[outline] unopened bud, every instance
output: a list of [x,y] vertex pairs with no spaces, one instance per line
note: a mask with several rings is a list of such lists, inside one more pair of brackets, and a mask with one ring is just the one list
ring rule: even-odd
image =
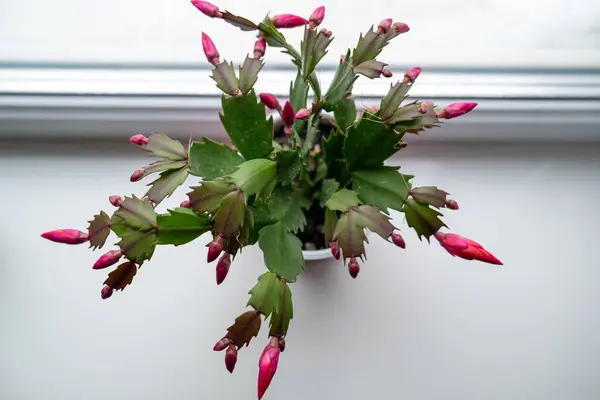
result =
[[295,112],[293,108],[293,107],[289,101],[286,101],[281,115],[282,121],[285,127],[291,127],[294,125],[295,119]]
[[382,72],[382,76],[386,77],[388,78],[393,76],[393,74],[391,70],[387,66],[383,68]]
[[41,236],[46,239],[54,242],[72,245],[80,244],[88,241],[89,237],[88,233],[84,232],[74,229],[60,229],[43,233]]
[[333,34],[333,32],[326,29],[322,29],[319,31],[319,35],[321,35],[327,38],[330,38]]
[[397,246],[405,250],[406,246],[405,242],[402,236],[398,233],[394,232],[391,236],[392,242]]
[[207,59],[212,65],[216,66],[220,64],[219,53],[214,43],[210,37],[203,32],[202,35],[202,42],[203,50]]
[[418,67],[414,67],[412,68],[411,68],[405,72],[404,77],[403,84],[414,83],[414,82],[420,74],[422,70],[422,68]]
[[305,120],[309,118],[311,114],[311,110],[305,109],[307,108],[301,108],[295,115],[295,119],[298,120]]
[[145,173],[143,169],[137,169],[139,170],[135,170],[130,177],[130,181],[132,182],[136,182],[140,180],[144,177]]
[[113,195],[109,197],[109,203],[115,207],[119,207],[122,204],[124,200],[121,196],[117,195]]
[[213,348],[214,351],[222,351],[226,349],[230,344],[231,343],[229,338],[223,337],[225,338],[223,338],[217,342]]
[[334,258],[335,258],[338,260],[340,259],[341,253],[339,245],[340,244],[336,241],[332,242],[331,241],[330,247],[331,245],[331,252]]
[[204,14],[212,18],[216,18],[214,17],[221,18],[223,14],[219,11],[218,7],[206,1],[192,0],[191,3],[200,11]]
[[142,134],[137,134],[135,135],[130,137],[129,142],[133,144],[141,146],[142,145],[144,145],[148,143],[148,138]]
[[286,343],[284,338],[283,337],[279,337],[281,338],[278,338],[278,346],[281,352],[283,352],[285,351]]
[[217,285],[220,285],[225,279],[227,275],[230,268],[231,262],[230,253],[225,252],[219,260],[216,267],[216,279]]
[[401,149],[408,147],[408,143],[403,141],[398,144],[398,148]]
[[99,258],[93,266],[93,269],[103,269],[108,267],[114,264],[120,260],[124,253],[120,250],[111,250],[106,253]]
[[315,28],[321,24],[324,18],[325,14],[325,6],[321,6],[316,9],[312,13],[309,18],[310,26],[311,30]]
[[459,207],[458,203],[454,200],[450,199],[448,200],[447,200],[445,204],[448,209],[455,210],[459,210]]
[[276,15],[270,19],[273,24],[276,28],[293,28],[305,25],[309,23],[309,21],[301,17],[291,14],[283,14],[281,15]]
[[207,261],[208,263],[212,262],[218,258],[221,253],[222,252],[224,243],[223,242],[223,238],[220,236],[218,236],[217,239],[210,243],[207,254]]
[[352,257],[348,265],[348,270],[351,277],[355,279],[357,277],[360,270],[360,266],[356,259],[357,258]]
[[279,102],[275,96],[271,94],[267,93],[260,93],[259,97],[261,102],[269,109],[272,110],[281,110],[281,106]]
[[439,118],[452,119],[463,115],[473,110],[478,104],[473,102],[469,102],[467,103],[452,103],[436,113]]
[[421,103],[419,110],[420,113],[424,114],[431,110],[435,107],[435,104],[431,101],[425,101]]
[[388,32],[392,25],[393,21],[391,18],[389,18],[380,22],[378,26],[377,33],[378,34],[386,33]]
[[395,31],[395,32],[404,33],[408,32],[410,29],[408,25],[404,23],[400,22],[395,22],[391,27],[391,29]]
[[107,299],[112,296],[113,292],[114,294],[114,289],[107,285],[105,285],[101,290],[101,298],[103,299]]
[[225,363],[227,370],[231,373],[233,373],[237,360],[237,348],[234,344],[230,344],[228,348],[227,349],[225,356]]
[[266,43],[265,38],[261,36],[255,43],[253,48],[254,54],[254,58],[259,59],[263,57],[264,57],[266,50]]
[[190,208],[191,206],[190,202],[189,200],[185,200],[181,202],[180,205],[181,208]]

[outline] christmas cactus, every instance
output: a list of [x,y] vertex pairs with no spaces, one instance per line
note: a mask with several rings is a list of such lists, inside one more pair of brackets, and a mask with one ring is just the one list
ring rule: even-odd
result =
[[[216,283],[221,284],[228,274],[231,264],[244,247],[257,244],[263,252],[266,271],[249,291],[248,310],[239,315],[214,347],[214,351],[224,351],[227,371],[233,372],[240,349],[258,335],[263,320],[269,320],[269,340],[259,360],[258,399],[263,396],[275,374],[293,313],[291,285],[304,270],[303,250],[330,248],[333,257],[344,262],[352,279],[356,278],[366,257],[365,246],[367,229],[404,250],[405,242],[389,216],[390,209],[403,212],[408,226],[422,239],[434,237],[452,256],[502,265],[500,261],[474,241],[452,233],[439,232],[444,226],[439,209],[458,210],[457,202],[448,198],[448,193],[434,186],[413,186],[414,177],[385,162],[407,146],[402,137],[440,126],[441,122],[471,112],[477,103],[454,103],[441,108],[428,101],[404,101],[422,70],[417,67],[409,69],[390,88],[378,107],[358,111],[352,95],[353,84],[361,74],[370,79],[392,77],[388,64],[376,59],[389,42],[410,29],[406,24],[386,19],[360,36],[357,45],[341,57],[333,80],[327,89],[321,88],[315,72],[333,38],[330,30],[318,28],[324,19],[325,7],[318,7],[308,19],[289,14],[268,17],[257,23],[223,10],[208,2],[193,0],[193,5],[208,17],[221,19],[243,31],[257,34],[257,43],[236,72],[233,63],[222,60],[211,38],[203,32],[202,43],[207,60],[213,65],[212,78],[223,93],[220,119],[231,143],[218,143],[207,138],[185,144],[160,133],[132,136],[130,142],[159,159],[133,172],[131,182],[158,174],[143,197],[110,195],[109,202],[116,208],[112,215],[102,211],[93,217],[86,231],[64,229],[43,233],[43,237],[51,241],[68,244],[88,243],[93,250],[103,248],[111,232],[119,238],[115,248],[98,258],[92,269],[105,269],[124,261],[109,273],[101,290],[101,298],[106,299],[131,284],[140,266],[150,259],[158,245],[183,245],[210,234],[206,252],[208,264],[216,261]],[[276,97],[267,93],[257,94],[253,88],[264,64],[263,58],[268,47],[281,50],[290,56],[297,72],[289,87],[289,100],[282,105]],[[199,178],[178,208],[159,211],[160,203],[188,180],[189,175]],[[305,29],[299,51],[288,42],[280,30],[295,27]]]

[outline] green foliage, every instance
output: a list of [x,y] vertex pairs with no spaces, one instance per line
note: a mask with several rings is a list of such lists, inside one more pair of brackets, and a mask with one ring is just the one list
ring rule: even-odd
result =
[[400,80],[395,84],[390,86],[390,89],[386,95],[382,100],[380,106],[380,116],[382,120],[386,120],[392,116],[401,103],[407,96],[406,96],[411,86],[407,84],[403,84]]
[[347,211],[349,207],[355,206],[362,203],[355,192],[347,189],[340,189],[331,195],[331,196],[325,203],[326,207],[331,210],[335,210],[343,212]]
[[287,186],[291,184],[297,176],[299,176],[302,170],[303,165],[301,156],[299,150],[283,150],[275,153],[275,161],[277,164],[277,180],[281,182],[283,186]]
[[246,196],[257,195],[261,197],[267,197],[271,192],[276,184],[277,174],[277,164],[271,160],[265,159],[254,159],[245,162],[233,173],[230,176],[235,185],[243,190]]
[[248,292],[251,296],[247,305],[251,306],[258,311],[267,317],[273,313],[279,311],[281,308],[280,301],[281,303],[282,283],[276,273],[271,272],[267,272],[259,276],[257,284]]
[[142,146],[143,149],[158,157],[161,157],[173,161],[187,160],[187,153],[184,147],[179,141],[169,138],[166,134],[160,133],[156,133],[150,135],[146,144]]
[[93,219],[89,222],[88,232],[90,247],[94,249],[102,248],[106,241],[110,233],[111,229],[111,220],[109,216],[102,210],[99,214],[95,215]]
[[121,239],[117,244],[125,255],[127,259],[141,265],[145,260],[149,260],[153,255],[157,242],[157,235],[154,230],[148,231],[141,231],[132,229],[128,229],[121,235],[119,235]]
[[225,144],[215,142],[204,137],[203,142],[194,142],[189,151],[190,174],[201,177],[204,179],[212,179],[224,176],[233,173],[244,160],[235,151]]
[[188,243],[205,233],[210,231],[212,227],[209,218],[205,215],[199,215],[190,209],[186,208],[177,208],[172,210],[168,210],[168,214],[157,215],[157,222],[158,244],[171,244],[176,246]]
[[281,288],[279,306],[271,315],[269,336],[274,336],[278,337],[286,335],[288,330],[290,321],[293,317],[293,311],[292,294],[288,284],[284,280],[281,283]]
[[297,277],[304,271],[304,262],[302,254],[302,243],[296,236],[287,230],[283,222],[280,221],[262,228],[259,234],[259,246],[263,253],[266,267],[272,272],[289,282],[295,282]]
[[213,226],[215,232],[225,237],[231,236],[237,233],[240,229],[246,217],[246,200],[243,192],[239,190],[235,190],[224,196],[214,217]]
[[396,167],[381,167],[367,170],[359,170],[352,173],[353,181],[353,188],[358,194],[358,196],[364,204],[372,204],[388,214],[388,208],[401,211],[408,196],[411,185],[409,181],[413,177],[410,175],[404,175],[398,172]]
[[272,117],[266,118],[266,113],[264,105],[257,101],[254,90],[251,90],[248,94],[244,94],[230,97],[222,96],[222,105],[223,111],[220,115],[221,121],[233,144],[240,152],[244,158],[248,160],[260,158],[267,158],[271,153],[273,149],[272,141],[273,139],[273,121]]
[[439,216],[443,216],[442,214],[432,208],[428,205],[417,202],[414,198],[409,198],[406,202],[404,208],[407,224],[414,229],[420,239],[424,236],[428,239],[442,227],[447,227],[440,219]]
[[214,181],[203,181],[200,186],[192,187],[192,192],[188,193],[191,208],[200,213],[206,212],[210,214],[214,213],[219,208],[222,198],[233,190],[233,185],[227,181],[219,179]]
[[337,212],[329,209],[324,210],[325,215],[324,220],[325,220],[324,225],[324,234],[326,243],[331,243],[333,240],[335,230],[338,220]]
[[413,188],[410,192],[411,196],[416,200],[421,203],[431,205],[438,208],[444,207],[446,202],[448,193],[433,186],[427,186],[425,187],[419,187]]
[[368,119],[362,119],[356,124],[350,127],[343,147],[343,151],[350,171],[380,167],[383,165],[384,161],[391,157],[398,150],[397,145],[400,140],[400,136],[391,128],[379,121]]
[[264,64],[261,60],[253,58],[247,56],[243,64],[239,69],[239,88],[242,94],[246,94],[252,89],[258,78],[258,74],[264,65]]
[[334,114],[335,120],[338,126],[341,130],[346,131],[350,126],[354,124],[357,116],[356,104],[353,98],[345,98],[337,103],[334,110]]
[[368,229],[376,233],[383,238],[386,239],[390,237],[394,230],[394,226],[389,222],[390,218],[386,215],[382,214],[380,210],[373,206],[369,205],[362,205],[349,211],[353,213],[356,212],[356,223],[360,226]]
[[225,93],[231,96],[235,96],[238,90],[239,82],[234,69],[233,63],[227,63],[225,60],[213,69],[211,77],[216,83],[218,88]]
[[262,223],[265,225],[279,221],[282,223],[287,230],[295,233],[303,229],[306,223],[306,218],[302,209],[307,209],[310,205],[310,201],[298,191],[293,190],[289,188],[283,188],[279,187],[274,190],[269,200],[261,206],[258,212]]
[[161,202],[166,198],[172,195],[177,188],[184,183],[187,178],[189,173],[189,169],[187,165],[179,169],[164,171],[159,178],[154,181],[150,184],[151,187],[145,195],[152,201],[157,204]]
[[129,229],[144,231],[148,231],[156,227],[157,219],[156,215],[152,206],[149,202],[141,200],[135,196],[129,197],[125,197],[123,202],[111,218],[111,228],[119,237],[123,231]]
[[367,240],[364,231],[364,227],[359,224],[360,217],[355,210],[351,209],[340,217],[337,223],[333,236],[333,240],[337,240],[343,254],[343,258],[359,257],[365,253],[364,242]]
[[324,208],[326,203],[339,188],[339,182],[333,179],[325,179],[322,183],[321,189],[319,197],[320,206]]

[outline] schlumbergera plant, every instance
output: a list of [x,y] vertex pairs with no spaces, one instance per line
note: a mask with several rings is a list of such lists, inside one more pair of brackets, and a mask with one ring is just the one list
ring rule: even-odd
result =
[[[209,17],[222,19],[243,31],[258,33],[252,56],[247,56],[236,74],[233,63],[223,62],[212,40],[203,32],[202,42],[205,55],[213,66],[212,77],[223,94],[221,120],[232,144],[223,144],[207,139],[190,142],[187,147],[163,134],[135,135],[129,141],[160,160],[135,171],[129,180],[135,182],[154,174],[160,174],[143,197],[110,195],[109,201],[116,209],[111,217],[103,210],[92,218],[86,231],[62,229],[44,233],[43,238],[66,244],[88,243],[94,250],[103,247],[111,231],[119,238],[116,247],[97,259],[92,269],[108,268],[125,258],[108,276],[101,291],[103,300],[131,284],[140,266],[152,257],[157,245],[184,245],[209,232],[212,237],[207,252],[208,264],[216,260],[216,283],[221,284],[229,272],[232,261],[243,248],[257,243],[263,253],[267,270],[249,292],[248,311],[239,315],[214,347],[214,351],[224,351],[227,371],[233,372],[240,349],[258,335],[263,319],[269,319],[269,341],[260,357],[258,379],[258,399],[262,397],[274,376],[293,315],[291,285],[304,270],[303,250],[329,248],[336,259],[342,258],[352,278],[356,278],[360,268],[359,261],[366,260],[367,229],[404,250],[405,242],[397,229],[390,221],[389,210],[403,211],[407,224],[421,239],[433,236],[453,256],[500,265],[500,261],[474,241],[452,233],[442,233],[441,207],[457,211],[458,203],[448,198],[448,193],[434,186],[412,186],[413,176],[399,172],[400,167],[383,164],[406,146],[402,137],[441,125],[441,120],[454,118],[472,111],[476,103],[456,103],[440,108],[428,101],[413,101],[402,104],[421,71],[418,67],[409,69],[398,82],[393,83],[378,107],[358,111],[351,91],[359,75],[372,79],[393,76],[387,64],[375,59],[392,39],[410,30],[406,24],[386,19],[360,36],[357,45],[340,58],[333,82],[323,91],[314,72],[333,38],[330,30],[318,28],[324,19],[325,7],[318,7],[308,19],[288,14],[267,17],[258,24],[206,2],[193,0],[193,5]],[[275,96],[262,92],[258,98],[253,87],[263,66],[266,47],[279,48],[290,56],[298,71],[289,88],[289,100],[282,106]],[[157,211],[159,204],[185,182],[189,175],[200,177],[179,207],[162,212]],[[280,29],[304,27],[304,37],[299,51],[287,42]],[[276,124],[266,109],[280,116]],[[312,93],[312,103],[308,104],[309,89]]]

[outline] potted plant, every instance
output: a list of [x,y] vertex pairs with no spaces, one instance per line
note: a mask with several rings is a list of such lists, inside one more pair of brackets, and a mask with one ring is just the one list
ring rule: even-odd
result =
[[[233,372],[240,349],[256,336],[264,319],[269,323],[269,340],[259,360],[258,399],[262,397],[274,376],[293,314],[291,286],[304,270],[303,252],[324,249],[347,266],[350,277],[356,278],[365,255],[366,232],[370,231],[402,249],[406,243],[388,216],[391,209],[403,212],[408,226],[422,239],[434,237],[452,256],[501,265],[500,261],[476,242],[452,233],[443,233],[440,209],[458,210],[458,204],[444,191],[433,186],[415,187],[414,176],[399,172],[399,166],[384,164],[394,154],[405,149],[404,136],[440,126],[443,119],[455,118],[471,111],[477,103],[456,103],[440,108],[427,101],[404,101],[422,69],[410,68],[389,90],[377,108],[358,111],[352,96],[353,85],[360,74],[370,79],[393,76],[387,64],[375,59],[391,40],[409,30],[408,25],[387,19],[360,36],[357,44],[340,59],[333,82],[325,89],[320,87],[315,71],[333,38],[330,31],[318,28],[324,19],[325,7],[318,7],[308,19],[288,14],[268,17],[257,23],[223,10],[208,2],[193,0],[193,5],[209,17],[221,19],[244,31],[258,33],[252,56],[247,56],[237,72],[232,63],[222,61],[212,40],[203,32],[202,41],[205,55],[213,66],[212,77],[223,94],[221,120],[232,144],[218,143],[207,138],[184,145],[163,134],[135,135],[129,141],[159,159],[131,174],[131,182],[159,173],[142,197],[110,196],[109,201],[116,208],[111,216],[103,210],[93,217],[86,231],[61,229],[41,234],[45,239],[66,244],[88,243],[93,250],[103,248],[111,232],[119,238],[115,248],[102,255],[92,269],[105,269],[125,260],[110,272],[101,291],[101,298],[106,299],[131,284],[140,266],[151,258],[158,245],[184,245],[209,234],[207,262],[216,262],[216,283],[223,282],[235,257],[247,246],[258,244],[264,255],[266,271],[249,291],[248,310],[239,315],[214,347],[214,351],[224,351],[227,371]],[[265,93],[256,94],[253,87],[260,73],[267,47],[279,48],[290,56],[298,71],[290,86],[289,99],[283,106],[275,96]],[[160,211],[161,202],[187,181],[189,174],[198,178],[179,207]],[[280,29],[304,27],[304,37],[299,51],[287,42]],[[280,118],[276,125],[270,112],[278,114]],[[313,101],[308,103],[309,90]]]

